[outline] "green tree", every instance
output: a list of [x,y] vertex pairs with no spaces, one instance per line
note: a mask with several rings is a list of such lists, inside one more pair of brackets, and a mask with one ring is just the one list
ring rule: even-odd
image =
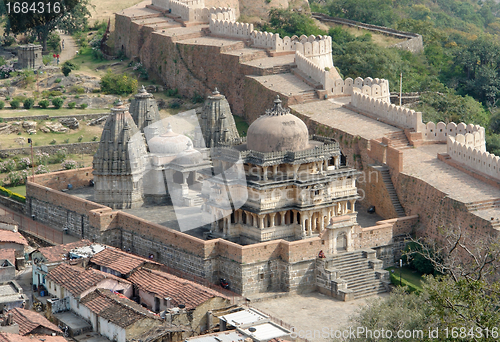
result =
[[489,122],[489,115],[482,105],[473,98],[469,96],[464,96],[456,95],[449,91],[445,93],[430,93],[424,94],[420,97],[420,101],[415,110],[421,111],[423,114],[423,119],[425,122],[430,121],[437,122],[442,121],[446,123],[453,122],[458,123],[463,122],[467,124],[471,123],[486,126]]
[[109,69],[106,74],[101,78],[100,84],[102,92],[110,94],[119,94],[117,95],[129,94],[137,90],[137,80],[134,79],[124,74],[122,75],[112,73]]
[[[80,23],[82,17],[87,18],[91,15],[87,8],[90,4],[90,0],[67,0],[63,2],[56,2],[48,0],[26,0],[23,4],[16,0],[5,0],[5,6],[11,8],[5,28],[7,33],[11,32],[15,34],[24,33],[37,36],[45,51],[47,51],[47,42],[50,34],[56,27],[60,27],[67,25],[71,22]],[[14,6],[22,5],[25,3],[28,9],[34,8],[34,11],[30,10],[24,13],[14,10]],[[43,7],[43,11],[39,10]]]
[[287,36],[291,37],[294,35],[300,36],[301,35],[314,35],[325,34],[325,32],[319,29],[312,18],[306,14],[295,12],[289,9],[272,8],[269,12],[269,23],[264,24],[261,28],[261,30],[280,34],[281,37]]
[[338,17],[358,21],[365,23],[383,26],[391,26],[394,22],[397,16],[392,7],[392,0],[332,0],[327,3],[326,6],[330,15],[334,17]]
[[67,62],[64,62],[61,68],[61,70],[65,76],[68,76],[69,74],[73,70],[78,70],[79,68],[79,66],[74,63],[70,61],[65,61]]

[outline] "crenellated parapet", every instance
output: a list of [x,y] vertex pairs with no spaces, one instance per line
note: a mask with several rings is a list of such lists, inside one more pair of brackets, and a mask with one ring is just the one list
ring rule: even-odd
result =
[[[473,133],[459,134],[455,137],[449,136],[447,139],[447,153],[453,160],[477,171],[481,172],[498,180],[500,180],[500,157],[496,156],[493,154],[486,152],[485,147],[482,143],[483,139],[480,132],[476,132]],[[484,134],[484,129],[482,133]]]
[[220,36],[226,36],[234,38],[246,40],[250,38],[254,29],[253,24],[244,23],[236,22],[224,19],[215,19],[216,17],[220,17],[228,13],[219,13],[218,15],[212,14],[210,21],[210,29],[211,33]]
[[[472,134],[474,137],[473,143],[474,147],[483,151],[485,150],[485,130],[483,126],[461,123],[458,124],[451,122],[447,124],[443,122],[436,123],[432,122],[423,123],[421,113],[402,106],[395,105],[382,99],[374,97],[373,91],[378,89],[379,84],[372,82],[371,87],[372,95],[369,95],[369,88],[368,84],[362,85],[362,94],[358,88],[361,84],[361,79],[358,80],[353,87],[353,93],[351,99],[351,106],[376,117],[387,123],[422,134],[422,140],[446,143],[448,137],[461,135]],[[347,78],[344,83],[349,83]]]
[[306,57],[300,52],[296,50],[295,59],[295,63],[300,71],[322,85],[325,90],[333,89],[334,85],[334,79],[330,75],[329,71],[315,63],[310,59]]

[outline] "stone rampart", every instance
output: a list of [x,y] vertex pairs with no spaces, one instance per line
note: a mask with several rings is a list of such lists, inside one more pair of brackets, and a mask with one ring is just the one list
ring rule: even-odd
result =
[[[388,80],[368,77],[364,79],[358,76],[355,80],[349,77],[344,80],[340,79],[336,79],[334,83],[334,87],[327,90],[334,95],[353,95],[354,93],[361,94],[377,99],[384,103],[390,102],[389,84]],[[355,101],[360,101],[356,99]]]
[[392,47],[400,48],[401,49],[410,51],[414,53],[422,52],[424,49],[423,44],[423,40],[421,35],[414,33],[396,30],[388,27],[373,25],[351,20],[340,18],[336,18],[328,16],[322,13],[312,13],[313,17],[321,21],[332,22],[341,25],[352,27],[360,28],[390,36],[401,39],[408,39],[404,42],[398,43],[393,45]]
[[448,154],[453,160],[473,169],[483,173],[500,181],[500,157],[485,151],[484,146],[482,143],[483,140],[479,132],[472,133],[474,134],[468,133],[464,135],[460,134],[456,135],[456,137],[448,136],[447,143],[447,150]]
[[324,89],[334,89],[334,80],[330,76],[328,71],[318,65],[298,51],[296,51],[295,58],[295,63],[300,71],[311,78],[316,82],[322,85]]
[[409,129],[422,134],[423,140],[441,142],[446,142],[448,136],[456,136],[457,134],[478,133],[475,137],[475,146],[485,151],[485,132],[483,126],[461,123],[457,124],[452,122],[447,124],[443,122],[434,123],[430,122],[424,124],[422,120],[422,113],[400,106],[383,101],[367,94],[368,90],[368,86],[363,86],[362,91],[366,89],[366,93],[362,93],[355,89],[351,99],[351,106],[360,110],[360,113],[367,113],[386,123],[391,124],[404,129]]
[[227,20],[211,19],[210,22],[210,29],[211,33],[220,36],[226,36],[234,38],[246,40],[250,38],[253,31],[253,24],[243,23],[236,22]]

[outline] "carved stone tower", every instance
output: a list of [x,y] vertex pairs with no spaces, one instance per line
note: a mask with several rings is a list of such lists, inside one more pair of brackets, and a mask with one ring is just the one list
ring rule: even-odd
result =
[[140,131],[143,132],[145,127],[151,124],[160,120],[159,111],[155,100],[152,94],[148,93],[147,92],[143,85],[132,101],[130,105],[129,111],[135,123]]
[[111,108],[111,113],[106,121],[98,148],[93,160],[95,190],[94,195],[97,202],[115,209],[131,208],[141,206],[143,202],[143,194],[142,177],[145,163],[144,159],[147,154],[144,139],[127,109],[120,101],[115,108]]
[[216,88],[212,96],[209,96],[204,105],[201,117],[201,128],[206,147],[215,147],[225,143],[230,143],[240,139],[229,104],[226,98],[218,92]]

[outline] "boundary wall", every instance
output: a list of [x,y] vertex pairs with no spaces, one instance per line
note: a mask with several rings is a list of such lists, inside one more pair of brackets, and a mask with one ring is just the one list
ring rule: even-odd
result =
[[379,33],[397,38],[407,39],[406,41],[392,45],[391,47],[395,47],[401,49],[410,51],[414,53],[422,52],[424,50],[423,43],[423,39],[421,35],[415,33],[396,30],[391,28],[381,26],[373,25],[351,20],[341,18],[337,18],[331,17],[322,13],[312,13],[312,16],[316,19],[323,21],[332,22],[341,25],[365,29],[370,31]]
[[[351,106],[364,112],[371,114],[392,125],[405,129],[409,129],[421,134],[423,140],[439,142],[446,142],[449,136],[456,136],[457,134],[478,133],[474,139],[476,147],[484,151],[486,146],[485,139],[485,129],[479,125],[475,125],[462,123],[457,124],[452,122],[447,124],[443,122],[434,123],[434,122],[423,123],[422,118],[422,113],[400,106],[386,102],[369,95],[362,93],[355,89],[351,99]],[[368,93],[368,88],[363,87]]]
[[494,155],[486,151],[482,141],[484,141],[479,132],[473,132],[475,133],[459,134],[454,137],[449,136],[447,140],[447,151],[451,159],[475,170],[483,173],[500,181],[500,157]]
[[[69,182],[81,186],[87,184],[92,175],[92,168],[79,169],[35,176],[34,182],[27,181],[27,211],[35,215],[38,221],[49,224],[59,230],[66,228],[71,235],[89,239],[121,248],[130,248],[133,253],[146,256],[153,253],[156,260],[168,266],[215,283],[222,277],[229,280],[234,291],[244,295],[261,292],[274,291],[294,291],[313,290],[317,287],[314,266],[319,250],[327,250],[329,240],[323,240],[322,236],[293,242],[278,240],[243,246],[223,239],[203,240],[157,224],[149,222],[122,211],[117,210],[59,191],[66,187]],[[393,235],[410,233],[418,219],[417,215],[378,222],[376,226],[357,230],[353,236],[355,247],[368,248],[391,243]],[[377,236],[376,242],[369,236]]]

